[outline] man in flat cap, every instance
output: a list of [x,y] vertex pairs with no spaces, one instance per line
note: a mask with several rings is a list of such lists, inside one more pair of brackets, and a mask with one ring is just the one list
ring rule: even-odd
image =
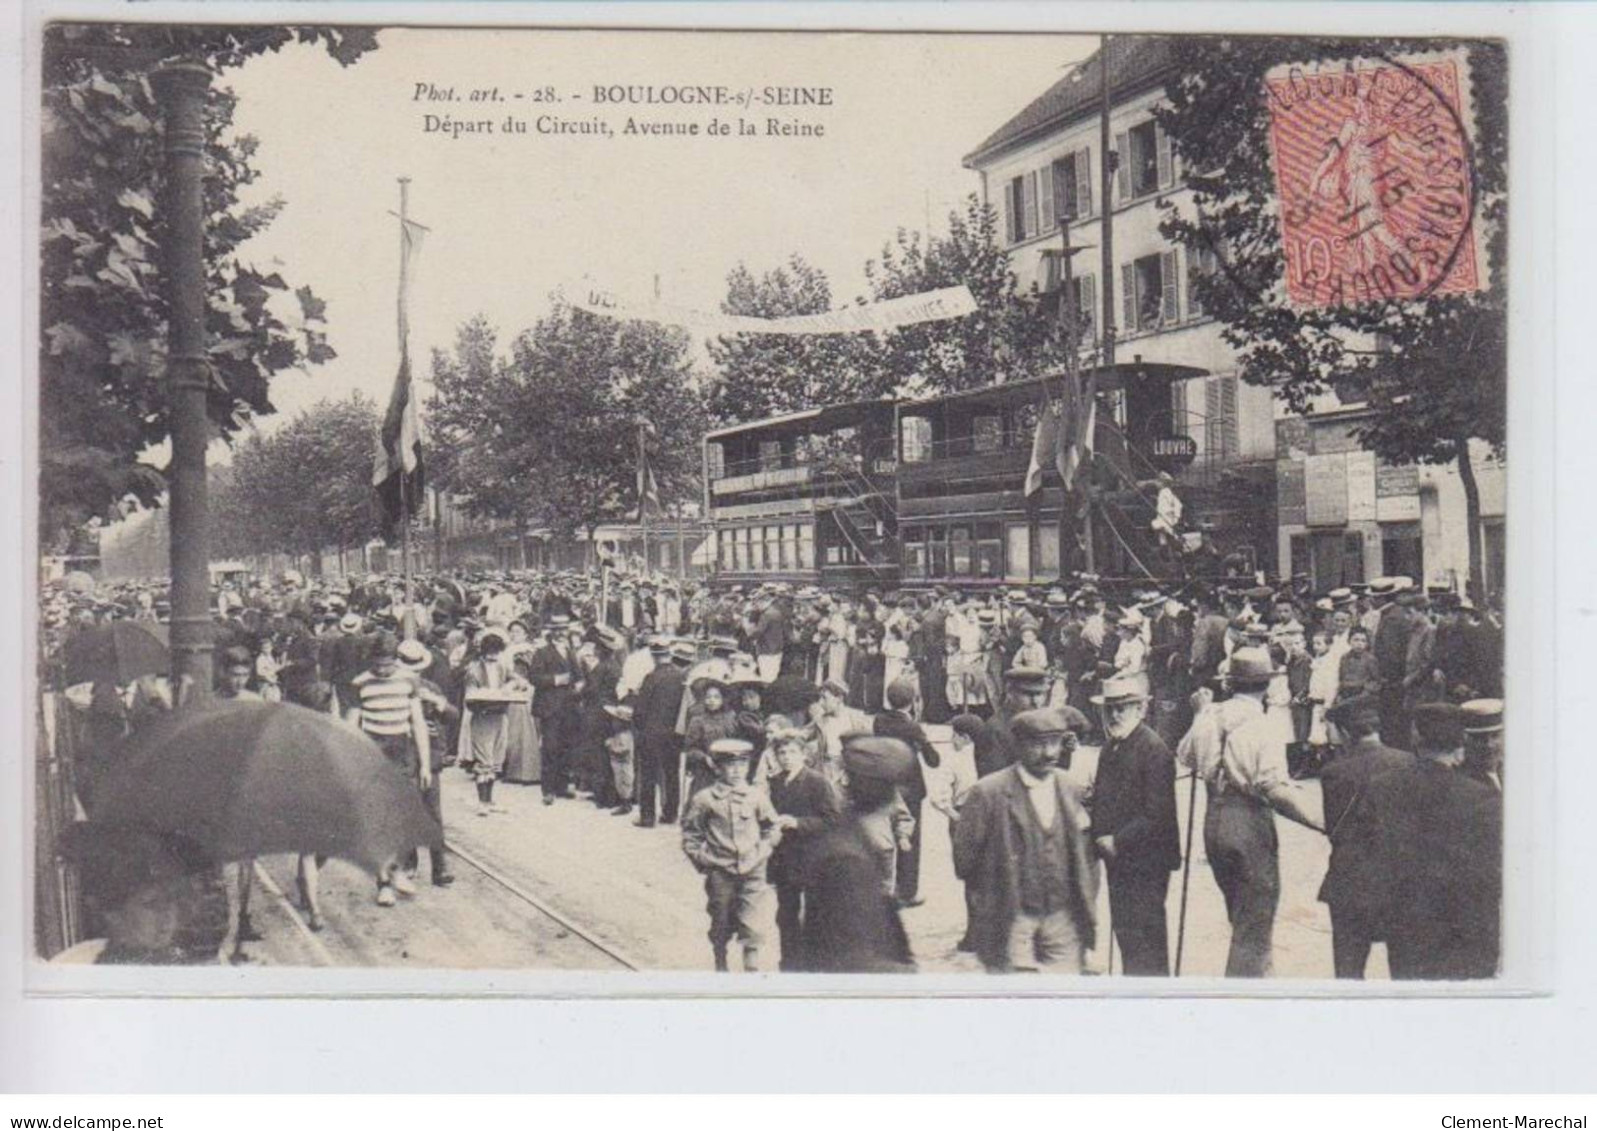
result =
[[1413,754],[1384,745],[1379,734],[1379,706],[1373,693],[1346,700],[1332,707],[1325,716],[1346,737],[1346,746],[1322,769],[1320,777],[1327,834],[1331,842],[1330,862],[1317,898],[1328,906],[1331,921],[1334,970],[1337,978],[1363,979],[1372,943],[1386,938],[1381,916],[1390,899],[1389,886],[1392,879],[1375,849],[1376,830],[1367,826],[1368,808],[1358,804],[1368,790],[1369,782],[1379,774],[1412,767]]
[[1451,703],[1422,704],[1414,713],[1416,760],[1411,766],[1382,773],[1370,781],[1363,804],[1369,809],[1359,820],[1373,831],[1380,866],[1391,878],[1383,914],[1391,972],[1394,979],[1479,979],[1496,977],[1499,962],[1502,877],[1502,798],[1491,786],[1462,773],[1464,734],[1461,710]]
[[880,824],[886,812],[899,801],[898,790],[916,759],[908,744],[894,738],[866,735],[847,738],[843,751],[845,813],[843,819],[818,837],[807,858],[801,954],[806,969],[817,972],[848,973],[910,972],[914,962],[878,847],[866,824]]
[[1105,679],[1101,694],[1095,697],[1106,739],[1098,764],[1089,808],[1095,847],[1105,863],[1113,931],[1122,951],[1124,973],[1134,976],[1169,976],[1168,928],[1165,907],[1170,875],[1181,863],[1175,792],[1174,760],[1163,740],[1145,723],[1148,695],[1141,681],[1133,678]]
[[1079,974],[1095,939],[1096,868],[1090,856],[1087,830],[1089,819],[1074,789],[1057,766],[1070,723],[1062,708],[1023,711],[1011,722],[1019,756],[1017,764],[978,780],[967,796],[954,829],[955,874],[966,883],[972,917],[969,929],[977,954],[989,972],[1038,971]]

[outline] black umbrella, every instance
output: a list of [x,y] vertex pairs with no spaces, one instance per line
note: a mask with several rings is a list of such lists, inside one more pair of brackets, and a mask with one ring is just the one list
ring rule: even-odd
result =
[[129,684],[141,676],[167,673],[170,668],[170,655],[165,636],[165,626],[122,620],[107,624],[83,629],[67,639],[65,647],[67,681],[69,685],[88,682],[107,682],[119,685]]
[[388,760],[368,737],[328,716],[296,705],[235,701],[182,710],[137,735],[99,787],[96,820],[184,836],[221,861],[278,853],[313,853],[344,858],[374,871],[415,847],[441,844],[441,829],[424,808],[415,781]]

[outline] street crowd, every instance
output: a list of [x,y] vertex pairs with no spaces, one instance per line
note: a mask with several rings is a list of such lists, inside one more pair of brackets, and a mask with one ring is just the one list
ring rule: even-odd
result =
[[[1199,851],[1181,840],[1176,781],[1187,774],[1204,783],[1203,854],[1231,921],[1227,976],[1269,976],[1280,885],[1277,815],[1325,833],[1332,851],[1319,898],[1328,905],[1336,976],[1362,978],[1373,943],[1384,942],[1394,978],[1486,978],[1498,973],[1502,868],[1502,655],[1500,610],[1395,577],[1315,595],[1302,578],[1273,588],[1248,580],[1160,589],[1078,576],[1068,585],[1020,589],[833,592],[778,583],[720,588],[661,576],[532,571],[324,580],[289,572],[275,579],[236,579],[215,588],[217,697],[287,702],[331,715],[364,732],[411,781],[441,824],[440,776],[469,773],[477,792],[471,820],[506,820],[500,783],[536,783],[545,805],[586,803],[645,829],[676,825],[684,859],[703,876],[710,958],[721,969],[880,973],[916,969],[902,917],[919,906],[924,807],[946,813],[968,916],[963,948],[991,971],[1083,972],[1087,954],[1109,930],[1127,975],[1170,975],[1170,881]],[[186,698],[158,673],[74,683],[73,638],[120,620],[160,627],[170,614],[163,582],[45,590],[45,685],[67,699],[80,721],[76,790],[88,817],[127,737]],[[100,961],[151,961],[180,949],[173,934],[126,910],[141,884],[114,860],[88,878],[111,940]],[[247,867],[225,874],[224,959],[252,935]],[[419,895],[420,857],[412,854],[377,868],[373,898],[384,908]],[[313,930],[322,928],[314,854],[300,858],[299,896]],[[427,849],[431,885],[452,883],[447,831]],[[1090,780],[1066,773],[1079,753],[1097,749]],[[1108,884],[1109,924],[1097,923],[1098,886]]]

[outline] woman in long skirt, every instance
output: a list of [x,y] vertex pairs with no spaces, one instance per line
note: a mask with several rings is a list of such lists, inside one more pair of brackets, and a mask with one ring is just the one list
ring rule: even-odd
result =
[[[536,722],[531,712],[529,701],[512,703],[506,707],[506,752],[502,776],[504,780],[520,784],[531,784],[541,781],[541,741]],[[525,625],[518,621],[509,627],[510,641],[505,654],[507,669],[522,683],[531,687],[527,666],[534,650]]]
[[478,815],[486,817],[493,812],[504,812],[503,808],[494,803],[492,795],[493,787],[506,761],[507,712],[502,704],[471,703],[472,691],[504,689],[509,681],[502,659],[506,639],[494,628],[481,633],[476,645],[477,655],[467,665],[465,675],[466,703],[462,728],[462,743],[467,748],[462,760],[470,762],[479,800]]

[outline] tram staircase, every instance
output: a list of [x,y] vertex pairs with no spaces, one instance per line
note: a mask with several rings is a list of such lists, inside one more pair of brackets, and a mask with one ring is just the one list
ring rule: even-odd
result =
[[[1119,559],[1126,574],[1168,580],[1181,575],[1182,565],[1163,548],[1151,526],[1156,514],[1157,491],[1146,486],[1160,471],[1121,434],[1119,438],[1117,458],[1109,458],[1105,452],[1098,452],[1092,467],[1100,485],[1094,496],[1101,528],[1107,530],[1109,546],[1105,547],[1114,559]],[[1117,426],[1101,420],[1098,427],[1119,433]]]
[[837,458],[826,463],[826,471],[841,492],[841,496],[825,504],[825,510],[831,513],[841,534],[857,555],[859,562],[877,576],[896,576],[900,565],[897,533],[897,514],[894,500],[846,458]]

